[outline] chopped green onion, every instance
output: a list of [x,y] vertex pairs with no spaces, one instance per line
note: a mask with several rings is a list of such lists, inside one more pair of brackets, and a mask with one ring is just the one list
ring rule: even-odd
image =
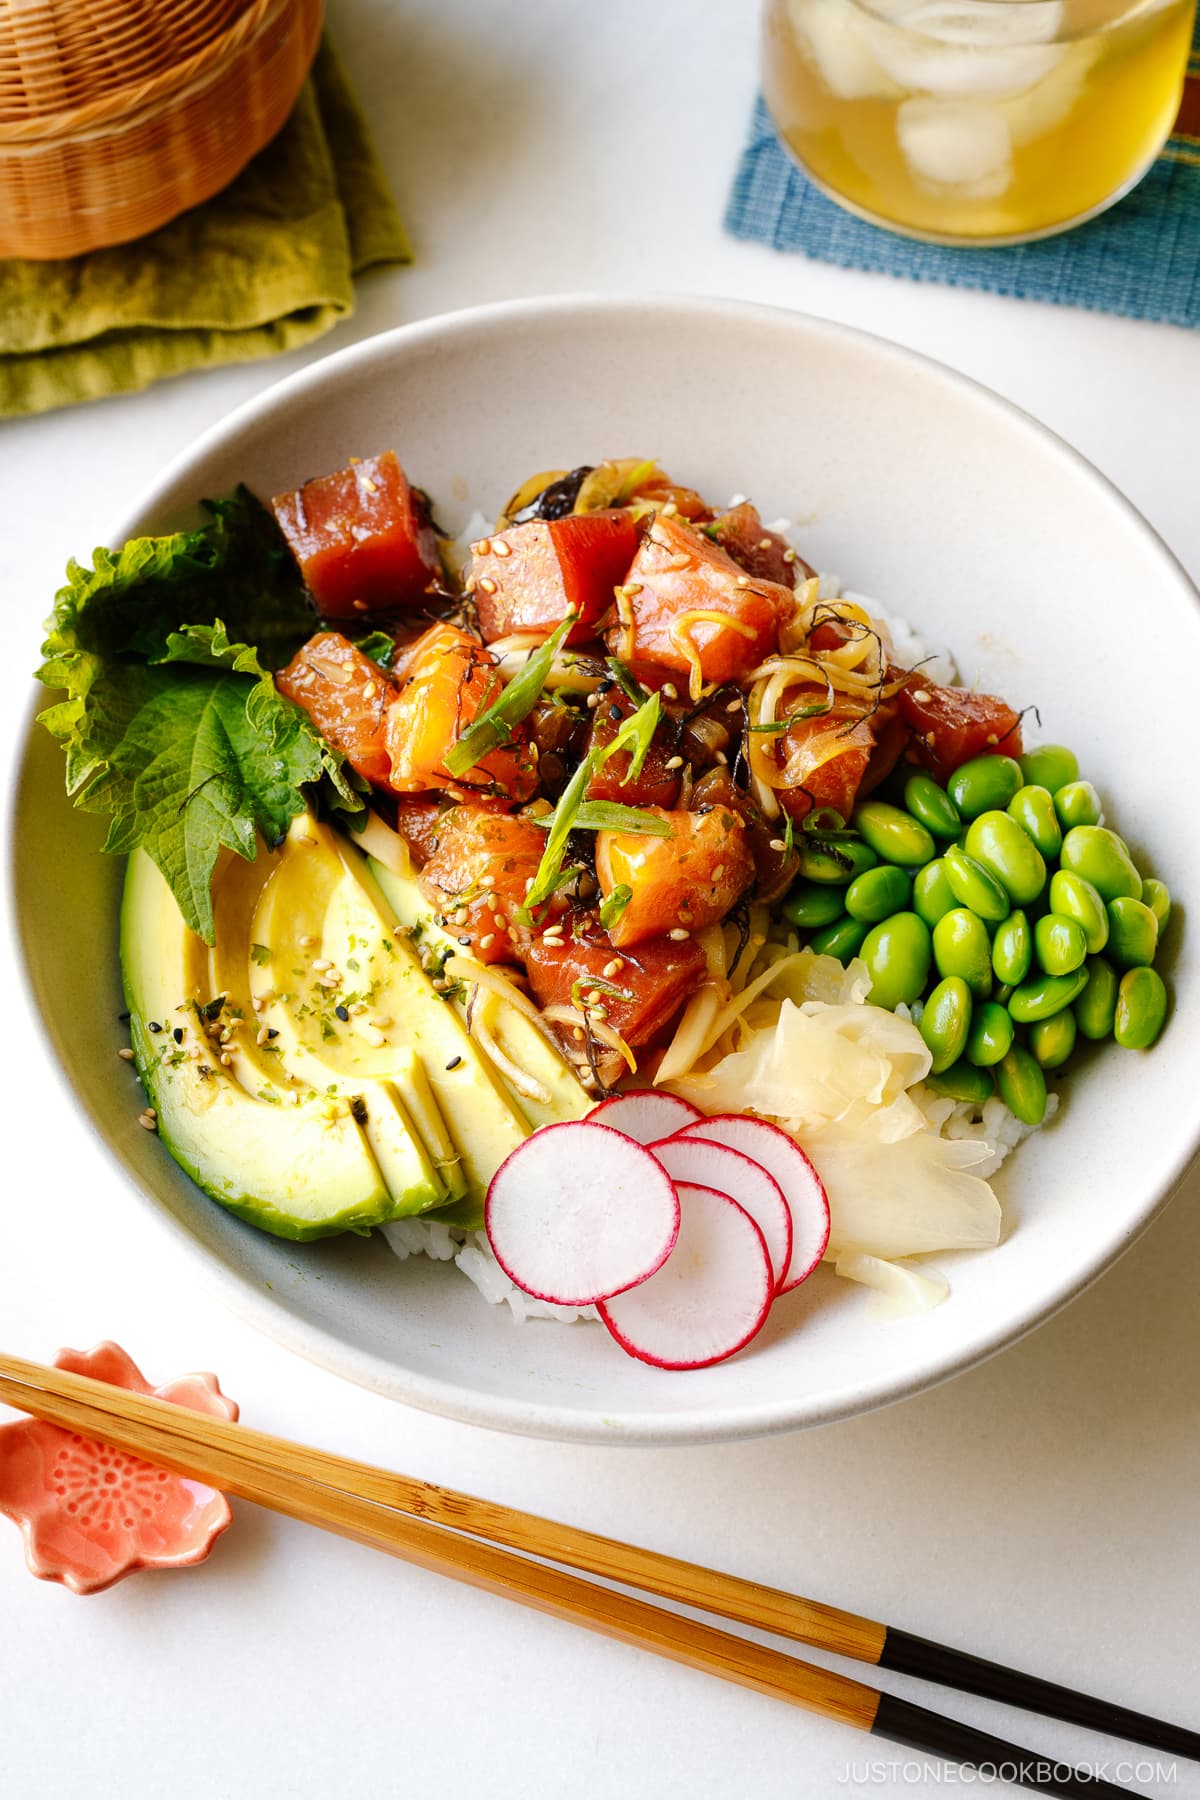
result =
[[783,720],[749,724],[746,729],[752,733],[773,734],[782,734],[788,730],[788,721]]
[[631,762],[626,781],[640,773],[660,718],[661,707],[658,694],[654,694],[637,712],[624,721],[608,745],[594,747],[582,759],[556,804],[546,845],[534,882],[516,916],[522,923],[530,923],[533,909],[543,903],[556,888],[568,840],[584,802],[587,787],[595,771],[620,749],[631,749]]
[[619,987],[600,977],[581,976],[573,980],[570,991],[572,1004],[580,1009],[583,995],[598,992],[603,996],[631,1002],[635,997],[633,990]]
[[445,767],[452,776],[461,776],[477,766],[483,756],[509,740],[512,726],[525,718],[537,704],[557,653],[578,617],[573,611],[560,624],[489,707],[479,715],[451,748],[445,758]]
[[636,706],[644,704],[648,696],[647,690],[643,688],[626,665],[616,655],[609,655],[606,659],[606,663],[615,681],[627,698]]
[[[635,834],[665,837],[672,835],[672,828],[668,823],[645,809],[603,801],[585,801],[581,803],[572,824],[572,830],[614,831]],[[550,826],[552,814],[532,820],[534,824]]]
[[599,909],[599,916],[602,927],[608,930],[619,921],[632,898],[632,888],[627,884],[622,883],[616,885],[612,891],[602,902]]

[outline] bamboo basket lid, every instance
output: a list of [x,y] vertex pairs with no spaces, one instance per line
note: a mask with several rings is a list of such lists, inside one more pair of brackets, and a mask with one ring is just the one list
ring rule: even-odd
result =
[[315,54],[323,13],[322,0],[0,0],[0,256],[62,257],[136,237],[208,198],[231,180],[284,123]]

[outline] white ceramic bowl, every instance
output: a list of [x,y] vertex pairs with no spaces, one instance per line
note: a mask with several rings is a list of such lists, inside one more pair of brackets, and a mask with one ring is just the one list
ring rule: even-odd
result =
[[[944,368],[871,337],[796,315],[710,301],[559,299],[491,307],[424,322],[351,347],[270,389],[192,446],[113,530],[111,542],[186,522],[197,500],[245,481],[262,496],[390,445],[456,531],[476,507],[490,514],[527,472],[615,455],[648,454],[714,498],[749,492],[769,519],[784,513],[802,521],[805,556],[951,645],[967,680],[1039,709],[1046,738],[1071,743],[1142,862],[1184,899],[1200,890],[1200,847],[1184,782],[1194,741],[1200,618],[1195,589],[1138,514],[1078,455],[1007,403]],[[1186,1165],[1198,1137],[1200,1008],[1194,937],[1173,923],[1167,964],[1175,1011],[1162,1044],[1148,1056],[1108,1048],[1066,1084],[1061,1116],[1013,1157],[998,1182],[1007,1222],[1003,1244],[991,1252],[943,1257],[953,1297],[929,1316],[880,1320],[867,1294],[823,1271],[780,1306],[749,1351],[716,1369],[661,1373],[620,1355],[600,1327],[514,1324],[506,1308],[489,1308],[452,1266],[394,1259],[381,1242],[349,1238],[300,1249],[255,1232],[206,1199],[132,1119],[127,1080],[118,1077],[116,913],[120,866],[99,855],[96,825],[66,805],[58,748],[32,729],[14,811],[18,919],[33,990],[73,1091],[143,1202],[165,1217],[233,1305],[273,1336],[336,1371],[406,1402],[475,1423],[562,1439],[661,1443],[732,1438],[832,1420],[911,1394],[971,1365],[1035,1326],[1096,1277],[1146,1225]]]

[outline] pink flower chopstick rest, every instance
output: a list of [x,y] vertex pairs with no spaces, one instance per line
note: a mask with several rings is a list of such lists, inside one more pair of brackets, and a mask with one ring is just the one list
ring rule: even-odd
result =
[[[142,1568],[179,1568],[202,1562],[233,1516],[224,1494],[67,1429],[35,1419],[22,1419],[0,1427],[0,1511],[21,1527],[28,1567],[38,1578],[59,1581],[77,1594],[96,1593]],[[222,1393],[212,1374],[191,1374],[152,1389],[124,1350],[107,1340],[84,1353],[64,1349],[54,1358],[56,1367],[231,1421],[238,1417],[237,1405]]]

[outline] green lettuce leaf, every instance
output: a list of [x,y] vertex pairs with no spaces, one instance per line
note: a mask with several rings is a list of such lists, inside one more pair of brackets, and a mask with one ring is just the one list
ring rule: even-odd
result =
[[211,522],[196,532],[133,541],[117,554],[98,550],[91,571],[72,564],[49,626],[38,678],[67,696],[40,715],[66,753],[68,791],[81,809],[110,816],[105,850],[124,854],[141,845],[168,880],[187,924],[210,944],[213,939],[211,876],[223,847],[253,861],[260,839],[273,845],[319,792],[330,806],[354,816],[364,808],[359,783],[298,707],[277,691],[270,673],[310,634],[315,622],[292,558],[270,516],[245,489],[229,501],[210,504]]

